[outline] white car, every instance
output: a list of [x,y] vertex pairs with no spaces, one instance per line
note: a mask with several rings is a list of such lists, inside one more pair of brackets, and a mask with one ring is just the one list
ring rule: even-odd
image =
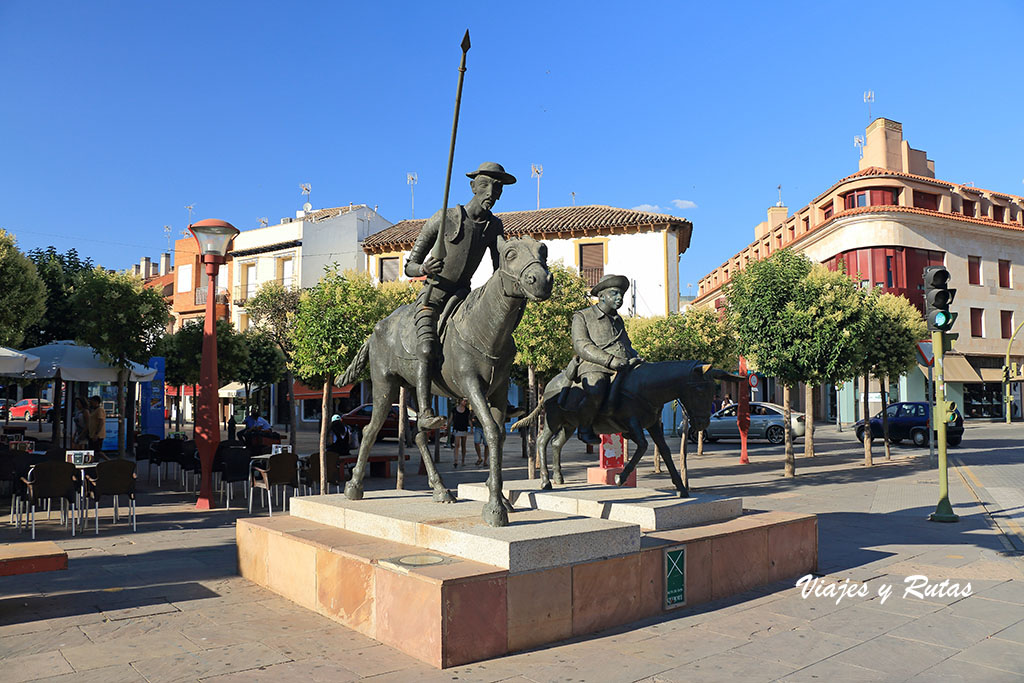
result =
[[[750,402],[750,424],[748,432],[748,438],[764,438],[773,444],[782,444],[785,439],[784,407],[773,403],[760,403]],[[712,415],[708,427],[705,431],[705,440],[711,442],[724,438],[736,439],[740,437],[737,421],[738,405],[734,404],[723,409]],[[805,436],[805,414],[793,411],[791,417],[794,438]],[[697,443],[697,431],[691,427],[688,437],[691,442]]]

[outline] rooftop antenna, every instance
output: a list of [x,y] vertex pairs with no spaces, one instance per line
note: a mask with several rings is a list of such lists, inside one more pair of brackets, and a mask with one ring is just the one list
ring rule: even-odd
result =
[[261,227],[267,227],[269,223],[269,221],[267,217],[261,217],[257,220]]
[[418,181],[418,174],[415,172],[407,172],[407,183],[410,187],[411,197],[411,218],[415,219],[415,206],[414,187]]
[[306,200],[305,204],[309,204],[308,208],[304,205],[303,209],[307,211],[312,209],[312,207],[309,201],[311,193],[311,184],[307,183],[301,183],[300,187],[302,194],[306,196]]
[[875,100],[875,94],[873,90],[864,91],[863,97],[863,101],[867,104],[869,123],[872,119],[871,114],[871,105]]
[[781,185],[780,183],[777,187],[779,199],[776,205],[778,207],[782,207],[784,206],[781,193]]
[[168,246],[167,248],[169,253],[171,250],[171,235],[172,229],[170,225],[164,224],[163,229]]
[[576,194],[573,190],[571,193],[572,199],[572,204],[575,208],[576,204]]
[[860,158],[863,158],[863,148],[865,143],[863,136],[857,135],[854,138],[854,144],[859,150]]
[[188,210],[189,215],[188,224],[182,234],[183,237],[187,237],[191,235],[188,229],[188,227],[192,225],[192,216],[195,205],[193,204],[189,204],[184,207]]
[[531,177],[537,179],[537,209],[540,210],[540,180],[543,173],[543,166],[539,164],[531,164]]

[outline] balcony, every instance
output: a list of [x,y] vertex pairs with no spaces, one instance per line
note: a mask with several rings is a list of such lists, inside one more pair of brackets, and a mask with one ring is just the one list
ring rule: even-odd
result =
[[[194,293],[194,304],[197,306],[202,306],[206,305],[208,297],[208,289],[204,288],[202,289],[196,289]],[[215,304],[228,304],[228,297],[226,293],[219,293],[215,295]]]
[[246,285],[238,285],[234,287],[233,304],[240,306],[244,306],[247,301],[257,295],[258,288],[254,282]]
[[580,268],[580,274],[587,284],[591,288],[597,284],[604,274],[603,266],[601,267]]

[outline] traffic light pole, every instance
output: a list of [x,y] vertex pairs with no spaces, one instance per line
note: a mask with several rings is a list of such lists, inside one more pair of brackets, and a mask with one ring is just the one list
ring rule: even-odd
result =
[[960,518],[953,512],[948,493],[948,482],[946,430],[947,422],[943,364],[944,348],[944,332],[936,329],[932,334],[932,341],[935,371],[935,402],[930,414],[937,434],[938,463],[940,490],[940,497],[935,511],[929,516],[929,520],[935,522],[957,522]]
[[1024,320],[1016,328],[1007,343],[1007,349],[1005,357],[1005,363],[1002,369],[1003,373],[1004,407],[1005,423],[1011,424],[1011,410],[1013,401],[1011,384],[1010,379],[1010,370],[1011,366],[1010,355],[1010,351],[1012,343],[1015,337],[1024,325]]

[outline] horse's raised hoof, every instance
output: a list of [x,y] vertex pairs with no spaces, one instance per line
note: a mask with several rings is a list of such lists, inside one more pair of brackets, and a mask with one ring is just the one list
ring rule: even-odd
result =
[[502,527],[509,525],[508,512],[504,506],[500,501],[488,501],[483,507],[482,516],[483,520],[491,527]]
[[433,502],[450,503],[456,502],[456,498],[450,491],[443,487],[433,489]]
[[363,499],[363,490],[362,486],[350,481],[345,485],[345,496],[350,500],[359,500]]
[[560,470],[556,470],[554,474],[554,482],[559,485],[564,484],[564,479],[562,474]]

